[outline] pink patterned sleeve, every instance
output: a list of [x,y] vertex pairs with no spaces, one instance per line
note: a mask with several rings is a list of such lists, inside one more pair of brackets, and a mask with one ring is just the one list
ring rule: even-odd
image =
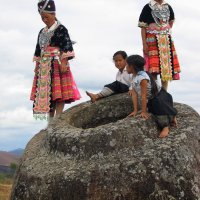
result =
[[64,58],[75,57],[75,55],[74,51],[70,51],[66,52],[63,52],[61,56],[61,60],[66,59]]

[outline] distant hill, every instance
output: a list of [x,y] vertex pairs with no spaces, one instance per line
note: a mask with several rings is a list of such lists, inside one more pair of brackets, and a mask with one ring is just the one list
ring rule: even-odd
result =
[[19,148],[11,151],[8,152],[15,155],[16,155],[20,157],[23,155],[24,149]]
[[10,166],[11,163],[17,163],[19,160],[19,156],[12,154],[8,152],[2,151],[0,151],[0,165],[3,166]]

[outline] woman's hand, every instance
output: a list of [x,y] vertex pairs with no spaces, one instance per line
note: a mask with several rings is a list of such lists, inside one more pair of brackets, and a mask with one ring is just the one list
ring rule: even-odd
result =
[[65,58],[61,60],[60,71],[62,74],[67,72],[68,68],[68,60],[69,59]]
[[129,117],[135,117],[137,115],[137,111],[134,111],[127,116]]
[[36,73],[38,73],[39,67],[39,62],[36,61],[36,65],[34,71]]
[[146,42],[144,43],[143,44],[143,53],[146,55],[148,55],[148,46]]
[[140,116],[144,119],[147,120],[149,118],[149,114],[146,112],[141,112]]
[[39,72],[38,71],[38,67],[36,66],[34,70],[35,73]]
[[65,63],[61,63],[60,70],[60,71],[62,74],[67,72],[67,65]]

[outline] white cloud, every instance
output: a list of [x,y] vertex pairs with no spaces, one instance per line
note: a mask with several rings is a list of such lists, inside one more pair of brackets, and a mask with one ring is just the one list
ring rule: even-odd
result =
[[27,143],[35,134],[36,133],[40,130],[46,126],[40,123],[40,125],[35,126],[30,130],[31,129],[21,128],[17,128],[11,129],[5,128],[7,129],[1,129],[0,138],[0,150],[8,151],[11,150],[19,148],[25,148],[25,147]]
[[[9,128],[7,129],[22,128],[27,128],[32,127],[40,123],[42,121],[36,120],[33,118],[32,105],[30,107],[26,106],[26,107],[21,104],[21,103],[14,109],[1,109],[0,114],[0,128],[4,129]],[[81,89],[80,88],[81,98],[82,96],[81,100],[77,101],[74,103],[70,104],[66,104],[65,109],[66,109],[72,106],[85,101],[88,99],[89,101],[89,99],[85,93],[85,91]],[[45,122],[41,124],[46,124],[46,121],[43,121]]]
[[29,103],[30,89],[31,91],[32,80],[27,78],[23,75],[16,72],[14,73],[1,73],[0,75],[1,85],[3,85],[4,86],[0,89],[1,91],[1,95],[0,102],[1,106],[0,111],[5,110],[15,109],[22,106],[25,107],[29,106],[28,101]]
[[17,107],[16,109],[12,110],[4,111],[0,113],[0,128],[13,128],[11,129],[18,128],[26,128],[32,126],[36,123],[33,118],[33,116],[30,108],[29,111],[27,108],[23,107]]
[[[6,151],[18,148],[25,148],[26,145],[29,140],[37,133],[42,129],[46,128],[47,124],[47,121],[42,121],[33,119],[32,106],[31,102],[29,102],[29,107],[27,103],[26,107],[21,103],[19,103],[16,107],[15,105],[15,109],[1,109],[0,112],[0,150],[6,150]],[[66,104],[65,109],[66,109],[72,106],[90,99],[86,96],[86,95],[84,90],[80,89],[82,99],[74,103],[70,104]],[[21,98],[24,97],[23,95]]]

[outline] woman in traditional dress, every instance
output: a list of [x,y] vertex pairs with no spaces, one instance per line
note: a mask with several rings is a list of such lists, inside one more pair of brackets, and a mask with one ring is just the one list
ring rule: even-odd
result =
[[31,95],[31,100],[34,101],[33,106],[34,117],[42,119],[47,118],[48,114],[50,118],[55,116],[61,114],[64,108],[65,103],[70,103],[80,99],[80,94],[71,73],[69,63],[70,59],[74,58],[74,53],[72,43],[69,36],[68,31],[56,18],[55,11],[56,11],[54,1],[52,0],[40,0],[38,4],[38,10],[41,16],[42,20],[46,25],[39,33],[33,61],[34,60],[36,62],[35,73]]
[[139,22],[138,26],[141,27],[141,33],[142,37],[143,47],[144,56],[146,60],[146,71],[152,74],[156,80],[158,74],[160,74],[163,88],[167,89],[168,81],[174,80],[178,80],[180,79],[179,75],[180,67],[176,52],[173,41],[171,35],[171,29],[173,25],[174,21],[174,13],[172,7],[167,3],[163,0],[152,0],[147,4],[145,5],[140,15]]

